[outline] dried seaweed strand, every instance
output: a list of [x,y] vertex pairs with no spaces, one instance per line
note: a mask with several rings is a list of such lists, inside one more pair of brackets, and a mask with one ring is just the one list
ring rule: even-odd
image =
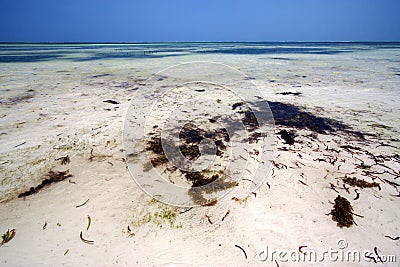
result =
[[210,216],[206,215],[204,216],[207,218],[209,223],[212,224],[213,224],[213,223],[210,218]]
[[382,259],[378,253],[377,251],[377,247],[374,247],[374,251],[377,257],[381,262],[382,263],[384,263]]
[[185,210],[180,212],[180,214],[183,214],[191,210],[192,209],[194,208],[192,207],[189,208]]
[[131,229],[129,225],[127,227],[129,236],[132,237],[136,236],[135,235],[135,234]]
[[91,223],[91,218],[88,214],[87,216],[88,220],[87,228],[87,232],[89,230]]
[[13,147],[15,148],[23,145],[26,144],[26,141],[23,142]]
[[298,180],[300,183],[306,186],[308,186],[306,183],[300,180]]
[[80,233],[80,238],[84,243],[93,245],[94,243],[94,241],[88,240],[83,238],[82,234],[82,230]]
[[300,253],[304,254],[306,253],[302,251],[302,249],[307,247],[307,245],[302,245],[304,246],[299,246],[299,249],[298,249]]
[[398,236],[394,238],[390,236],[386,235],[384,236],[392,240],[396,241],[400,239],[400,236]]
[[242,250],[242,251],[244,254],[246,259],[247,259],[247,255],[245,251],[241,246],[237,245],[234,246],[238,248],[241,250]]
[[357,195],[356,196],[354,199],[355,200],[359,199],[360,194],[356,188],[355,190],[354,190]]
[[222,221],[224,221],[226,217],[230,214],[230,210],[228,210],[224,216],[223,215]]
[[86,204],[88,204],[86,203],[90,200],[88,199],[83,203],[81,204],[76,206],[76,208],[78,208],[84,206]]
[[2,237],[2,242],[0,243],[0,247],[9,242],[14,238],[16,234],[16,230],[14,229],[10,230],[6,230],[8,231],[0,237]]

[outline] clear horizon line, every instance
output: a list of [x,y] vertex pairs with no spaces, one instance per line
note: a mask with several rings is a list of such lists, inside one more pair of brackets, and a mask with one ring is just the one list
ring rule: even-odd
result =
[[361,41],[354,40],[350,41],[154,41],[132,42],[112,42],[108,41],[94,42],[86,42],[74,41],[58,42],[46,41],[36,42],[22,41],[24,42],[6,41],[0,41],[0,44],[143,44],[166,43],[396,43],[400,42],[400,40],[395,40],[375,41],[377,40],[371,41]]

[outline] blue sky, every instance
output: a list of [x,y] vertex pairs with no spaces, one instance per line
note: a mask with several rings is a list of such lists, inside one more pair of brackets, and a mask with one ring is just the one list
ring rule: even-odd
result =
[[144,0],[140,1],[132,0],[0,0],[0,41],[19,42],[145,42],[168,41],[400,41],[400,0],[229,0]]

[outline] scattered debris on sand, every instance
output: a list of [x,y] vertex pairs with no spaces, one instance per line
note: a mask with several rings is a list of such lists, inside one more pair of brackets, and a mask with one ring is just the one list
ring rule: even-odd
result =
[[291,95],[298,96],[302,94],[301,92],[292,92],[289,91],[285,92],[280,92],[276,94],[283,95]]
[[5,234],[2,235],[1,238],[2,236],[2,241],[0,243],[0,247],[9,242],[13,239],[16,234],[16,230],[14,229],[10,230],[8,229]]

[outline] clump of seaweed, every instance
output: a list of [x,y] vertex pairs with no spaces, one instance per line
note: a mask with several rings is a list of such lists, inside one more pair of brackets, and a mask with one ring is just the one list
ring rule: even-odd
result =
[[189,172],[185,173],[185,177],[192,183],[192,188],[190,188],[188,193],[194,202],[195,203],[202,206],[214,206],[217,202],[216,198],[208,199],[205,196],[205,194],[210,194],[221,191],[226,190],[235,186],[238,186],[238,183],[233,181],[227,181],[222,177],[218,174],[214,174],[211,176],[207,176],[202,172]]
[[12,240],[16,234],[16,230],[14,229],[10,230],[8,229],[5,234],[2,235],[1,238],[2,236],[2,241],[0,243],[0,247]]
[[381,189],[380,184],[376,182],[368,182],[362,179],[358,179],[354,177],[346,177],[342,179],[344,183],[354,187],[365,188],[371,188],[375,187],[379,188],[380,191]]
[[227,181],[222,177],[217,179],[212,183],[211,183],[204,188],[204,192],[208,194],[209,194],[220,191],[226,190],[239,185],[239,183],[234,181]]
[[[156,167],[164,164],[168,162],[169,162],[164,152],[162,144],[161,137],[157,136],[153,136],[147,143],[146,150],[151,151],[157,155],[151,159],[151,162],[152,166]],[[149,169],[147,165],[144,167],[144,171],[148,171]]]
[[[260,126],[256,116],[252,110],[250,109],[244,109],[243,111],[243,108],[237,112],[242,115],[242,122],[244,126],[248,132],[252,132],[253,133],[249,134],[248,139],[249,144],[256,143],[258,142],[260,138],[264,136],[264,134],[258,131],[260,128]],[[239,107],[243,106],[244,104],[243,102],[239,102],[232,105],[232,109],[234,110]]]
[[35,96],[35,91],[33,90],[28,90],[27,92],[16,96],[11,97],[5,100],[1,99],[0,102],[0,104],[13,105],[29,101],[31,99]]
[[244,102],[236,102],[238,103],[234,103],[232,106],[232,110],[235,110],[236,108],[244,105]]
[[204,175],[204,172],[197,172],[181,171],[184,173],[185,177],[188,181],[192,183],[192,187],[198,187],[206,185],[213,182],[214,181],[220,177],[216,174],[211,176],[212,177],[206,177],[208,176]]
[[28,196],[38,192],[39,191],[46,186],[50,185],[50,184],[62,181],[68,178],[72,177],[72,175],[67,173],[70,171],[68,170],[64,171],[57,172],[51,171],[50,170],[46,176],[48,177],[48,178],[44,180],[38,185],[35,187],[31,187],[30,190],[27,191],[18,195],[19,198]]
[[175,207],[164,204],[154,199],[148,202],[148,204],[153,205],[155,204],[157,210],[153,212],[147,211],[142,210],[139,218],[131,223],[135,227],[139,227],[145,224],[152,223],[161,228],[167,223],[171,228],[182,228],[182,224],[176,224],[177,216],[177,208]]
[[252,131],[259,128],[259,124],[257,119],[253,111],[243,102],[237,102],[232,105],[232,110],[234,110],[238,108],[239,107],[241,107],[238,113],[243,114],[242,122],[248,131]]
[[[217,148],[216,155],[222,157],[227,147],[224,142],[229,142],[230,138],[227,130],[223,128],[212,131],[207,131],[198,127],[191,123],[188,123],[183,127],[179,133],[179,139],[181,144],[179,146],[180,151],[184,157],[190,160],[198,159],[201,155],[199,147],[201,141],[208,138],[213,140]],[[151,139],[147,141],[146,150],[151,151],[155,154],[150,161],[152,166],[156,167],[170,162],[166,156],[163,148],[163,141],[159,135],[154,135]],[[144,171],[147,171],[151,169],[147,163],[144,167]],[[212,150],[205,149],[204,153],[211,153]],[[166,143],[164,146],[168,146],[170,144]]]
[[241,112],[239,112],[244,114],[244,116],[242,119],[242,121],[244,125],[248,131],[254,131],[254,130],[259,128],[259,124],[257,119],[253,111],[249,110],[244,111]]
[[353,213],[353,209],[349,201],[345,198],[338,195],[335,199],[335,203],[333,208],[330,213],[332,216],[332,220],[337,222],[337,225],[342,228],[343,227],[350,227],[354,224]]
[[295,141],[296,132],[293,130],[288,131],[286,130],[281,130],[279,133],[281,137],[286,143],[286,144],[293,145]]
[[232,200],[233,200],[240,204],[244,204],[247,203],[248,199],[249,201],[250,195],[246,196],[245,198],[241,199],[240,199],[236,197],[232,197],[231,201]]
[[[180,145],[179,146],[180,151],[185,158],[190,160],[194,160],[200,157],[201,153],[216,153],[217,156],[223,157],[227,147],[226,142],[230,141],[229,135],[226,129],[222,128],[212,130],[212,131],[203,129],[198,127],[192,123],[187,123],[180,129],[179,134]],[[209,199],[205,198],[205,194],[210,194],[218,191],[225,190],[238,185],[236,182],[226,181],[220,176],[223,172],[217,173],[206,170],[200,172],[180,170],[188,182],[190,182],[192,187],[188,192],[195,203],[204,206],[216,205],[217,201],[215,198]],[[151,165],[155,167],[168,163],[169,161],[164,152],[162,143],[163,141],[159,135],[155,134],[147,143],[146,150],[154,153],[150,161]],[[211,139],[214,143],[218,151],[206,148],[200,152],[199,145],[205,139]],[[148,171],[152,168],[147,162],[144,166],[144,171]],[[171,145],[167,142],[164,147]],[[171,168],[175,172],[178,168]],[[170,155],[173,157],[176,155]]]
[[179,139],[186,143],[194,143],[192,144],[200,143],[205,137],[207,133],[208,132],[204,130],[197,127],[191,123],[188,123],[184,125],[179,134]]
[[153,137],[152,139],[147,142],[146,150],[151,151],[152,151],[156,154],[164,154],[164,153],[162,145],[161,137]]
[[193,187],[189,189],[188,193],[189,195],[196,204],[203,206],[214,206],[218,203],[217,199],[213,198],[212,199],[208,199],[204,197],[204,191],[200,190],[202,189],[198,187]]
[[190,145],[184,144],[179,146],[181,152],[184,157],[190,160],[193,160],[199,158],[201,155],[198,145]]
[[212,131],[207,131],[198,127],[191,123],[186,123],[179,133],[179,138],[183,145],[180,146],[182,154],[186,157],[190,159],[195,159],[200,156],[200,152],[198,146],[203,139],[207,138],[212,139],[217,147],[217,155],[222,156],[224,151],[226,150],[226,146],[223,142],[229,142],[230,138],[228,133],[226,129],[222,128],[216,129]]
[[169,162],[169,161],[165,155],[163,154],[161,155],[160,155],[152,159],[151,160],[151,164],[155,167],[162,165],[168,162]]
[[258,143],[259,139],[266,135],[261,134],[263,133],[258,132],[254,132],[248,136],[248,140],[249,144],[256,143]]

